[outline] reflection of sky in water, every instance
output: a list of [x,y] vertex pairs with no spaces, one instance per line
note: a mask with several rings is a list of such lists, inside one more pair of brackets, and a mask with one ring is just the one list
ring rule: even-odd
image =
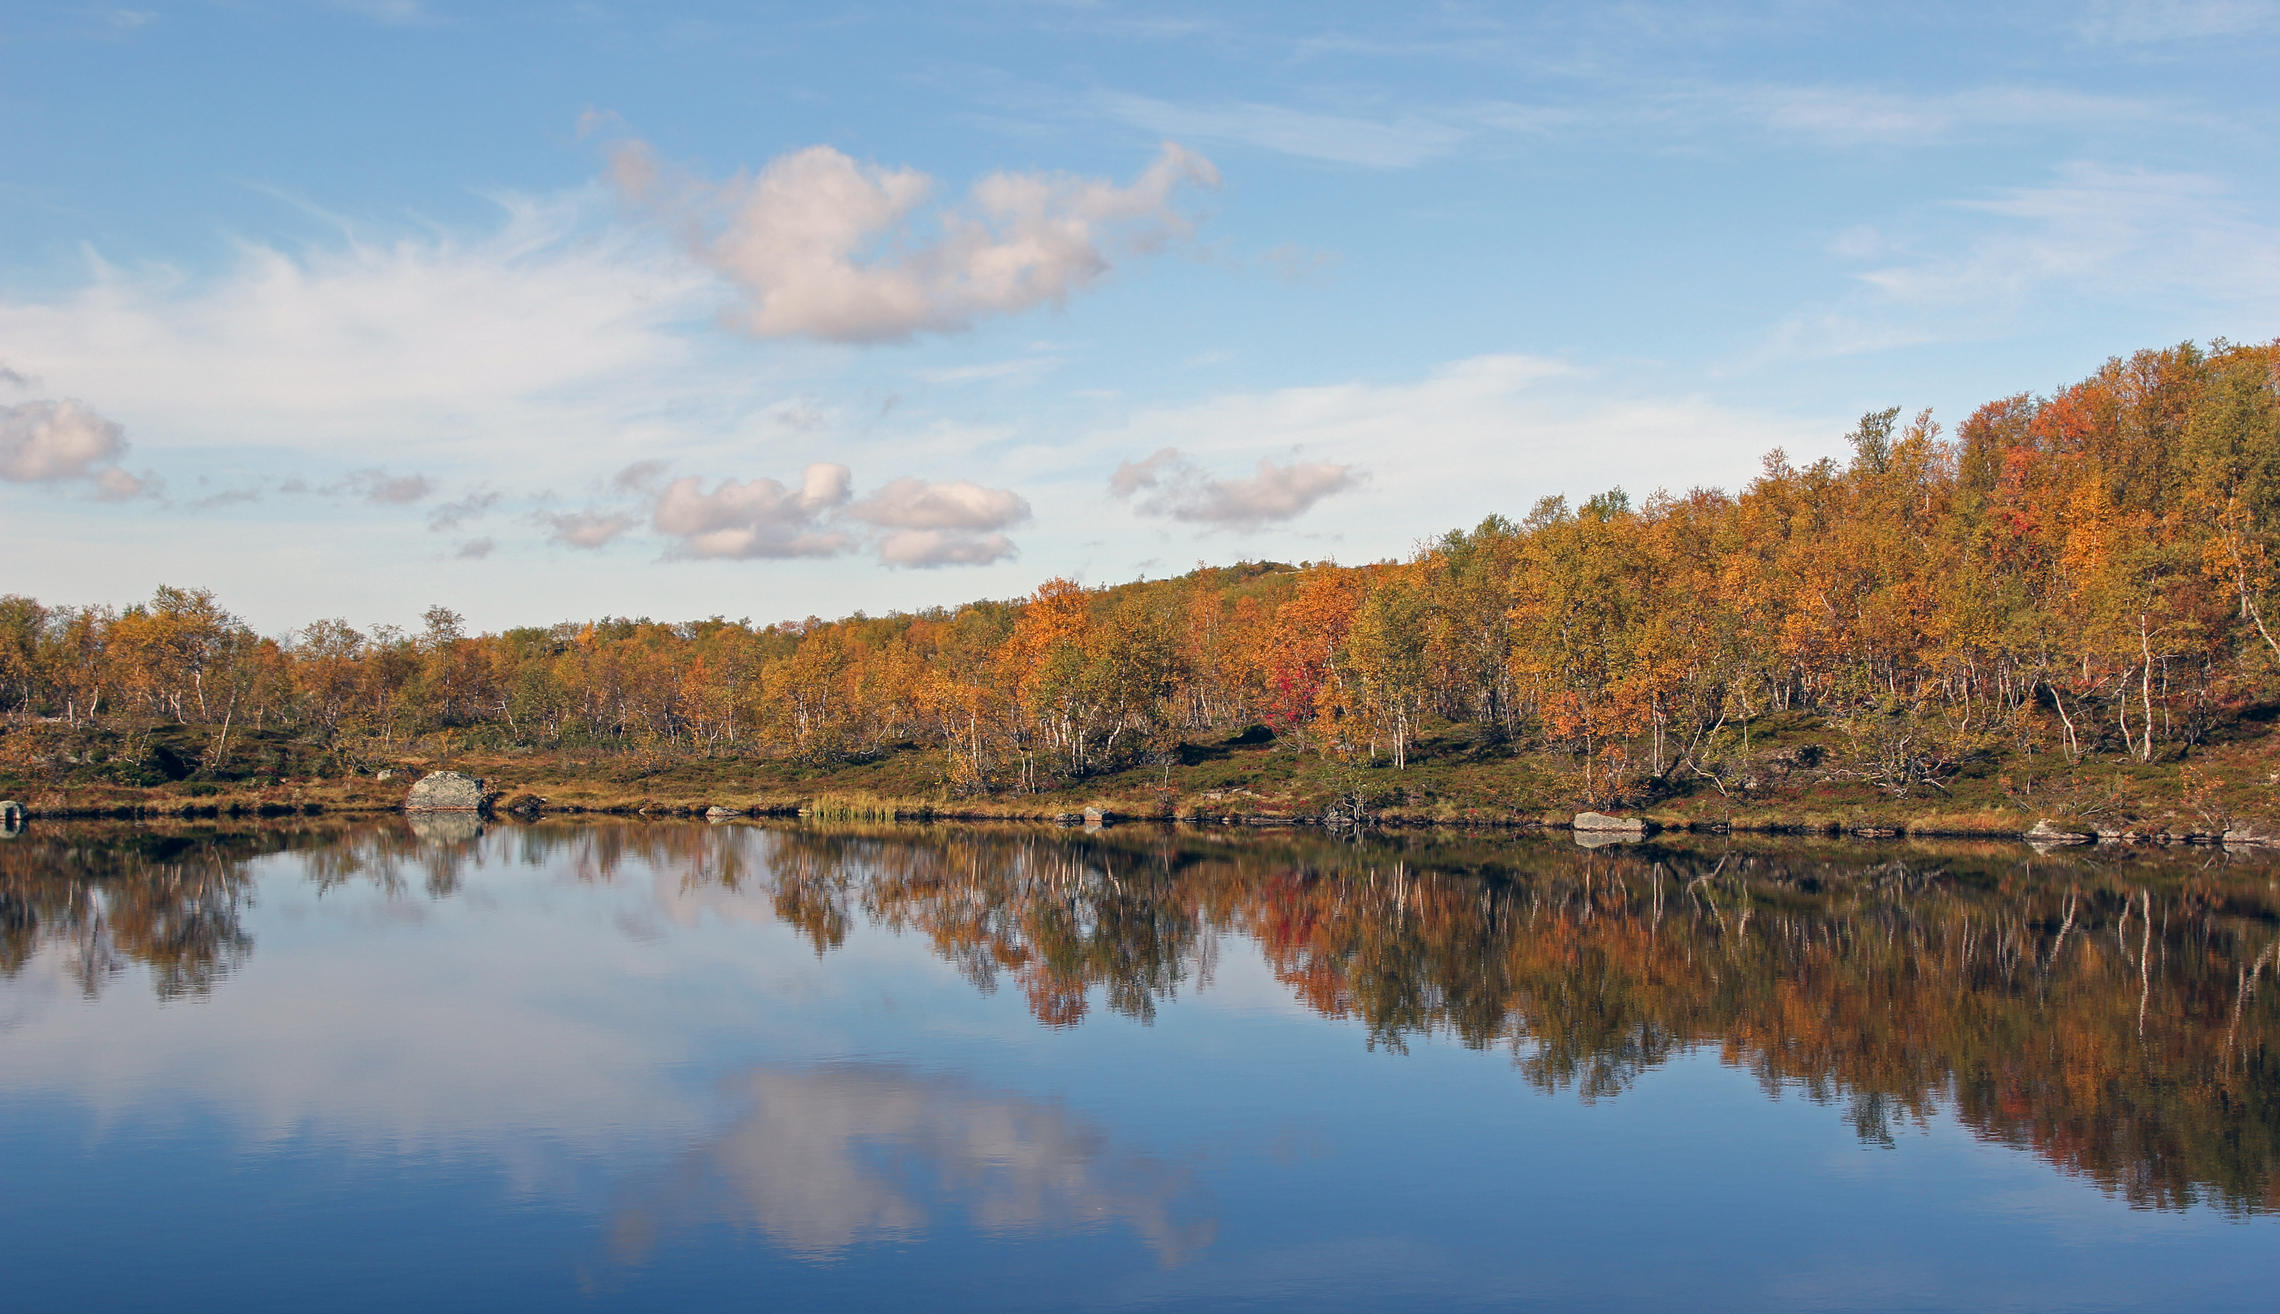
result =
[[1697,1051],[1644,1071],[1620,1097],[1589,1104],[1517,1081],[1511,1056],[1424,1038],[1402,1056],[1364,1047],[1360,1024],[1310,1013],[1240,936],[1211,938],[1208,986],[1188,978],[1144,1025],[1101,1008],[1071,1029],[1040,1028],[1009,979],[982,990],[920,930],[883,931],[851,902],[844,942],[823,952],[777,908],[765,831],[731,826],[676,858],[591,840],[547,850],[516,830],[440,840],[352,872],[315,854],[261,857],[238,926],[251,945],[209,993],[160,999],[133,969],[86,997],[81,944],[46,941],[0,990],[0,1162],[13,1308],[598,1307],[1379,1307],[1398,1306],[1787,1307],[2260,1308],[2274,1222],[2131,1210],[2030,1155],[1983,1144],[1943,1117],[1868,1148],[1834,1108],[1762,1092],[1753,1078]]
[[1001,1233],[1060,1232],[1118,1225],[1132,1228],[1166,1263],[1176,1262],[1210,1240],[1210,1223],[1176,1218],[1192,1206],[1189,1176],[1156,1160],[1115,1151],[1104,1132],[1057,1103],[974,1091],[958,1080],[868,1063],[801,1071],[759,1070],[730,1081],[745,1110],[722,1134],[692,1148],[654,1188],[643,1192],[616,1217],[614,1237],[628,1259],[648,1253],[659,1228],[716,1218],[752,1224],[776,1245],[807,1258],[831,1259],[857,1242],[912,1241],[925,1234],[929,1218],[928,1194],[961,1207],[980,1231]]

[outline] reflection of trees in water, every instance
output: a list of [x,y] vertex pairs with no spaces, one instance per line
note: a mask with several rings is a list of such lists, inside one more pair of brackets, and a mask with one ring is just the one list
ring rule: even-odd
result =
[[73,972],[90,992],[130,962],[149,963],[162,994],[206,989],[251,950],[237,920],[249,858],[290,847],[319,888],[365,881],[394,897],[448,897],[472,871],[492,863],[556,869],[597,884],[643,868],[686,915],[767,910],[825,955],[860,922],[922,936],[980,990],[1011,981],[1047,1025],[1077,1024],[1094,1001],[1143,1021],[1185,984],[1207,982],[1219,932],[1254,938],[1279,981],[1312,1010],[1359,1023],[1369,1044],[1399,1050],[1422,1035],[1508,1050],[1528,1083],[1594,1100],[1615,1095],[1677,1053],[1710,1046],[1765,1086],[1838,1104],[1869,1141],[1949,1107],[1976,1135],[2027,1148],[2141,1205],[2280,1209],[2279,906],[2263,864],[2235,874],[2222,859],[2023,858],[2016,850],[1956,851],[1933,858],[1829,847],[1721,855],[1636,845],[1586,853],[1549,843],[1416,836],[1355,847],[1311,836],[1111,831],[1098,836],[973,828],[821,829],[593,822],[494,827],[477,836],[423,837],[401,821],[351,829],[166,838],[16,838],[0,849],[0,971],[14,974],[43,940],[67,945]]
[[883,927],[921,930],[978,985],[1012,973],[1047,1024],[1075,1022],[1093,985],[1113,1010],[1140,1018],[1204,968],[1213,929],[1255,937],[1279,979],[1316,1012],[1362,1023],[1369,1043],[1399,1050],[1415,1037],[1444,1034],[1474,1048],[1506,1047],[1530,1083],[1594,1099],[1612,1096],[1679,1052],[1712,1045],[1765,1086],[1840,1104],[1864,1139],[1889,1142],[1894,1129],[1948,1105],[1976,1135],[2031,1149],[2142,1206],[2207,1202],[2242,1211],[2280,1208],[2280,1004],[2270,986],[2280,925],[2263,869],[2244,879],[2215,868],[2022,859],[2011,852],[1919,863],[1804,854],[1708,856],[1648,847],[1590,853],[1542,844],[1330,846],[1313,842],[1124,841],[948,832],[922,840],[787,832],[771,856],[779,908],[836,908],[835,920],[799,923],[820,946],[851,902]]
[[89,999],[136,964],[147,968],[159,998],[205,994],[250,954],[253,943],[239,923],[248,888],[247,859],[280,846],[251,835],[222,839],[176,835],[50,836],[36,832],[10,839],[0,850],[0,976],[16,977],[44,945],[61,949],[63,970]]
[[1099,985],[1112,1012],[1146,1021],[1187,976],[1209,972],[1201,921],[1168,887],[1157,864],[1054,840],[979,837],[946,830],[918,844],[904,837],[789,831],[780,833],[767,856],[777,912],[821,951],[844,940],[852,905],[885,930],[922,933],[977,989],[994,990],[1002,974],[1015,979],[1041,1023],[1072,1026],[1088,1012],[1087,991]]

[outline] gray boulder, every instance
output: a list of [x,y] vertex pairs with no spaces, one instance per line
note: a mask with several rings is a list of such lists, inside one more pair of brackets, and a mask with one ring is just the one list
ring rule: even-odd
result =
[[2222,833],[2221,840],[2227,848],[2247,848],[2280,844],[2280,838],[2267,826],[2253,822],[2235,822]]
[[1618,817],[1597,812],[1587,811],[1576,815],[1571,823],[1574,830],[1581,832],[1613,832],[1637,835],[1646,833],[1649,828],[1648,823],[1638,818]]
[[432,811],[477,812],[483,809],[485,802],[484,781],[452,771],[438,771],[424,776],[412,787],[405,805],[407,811]]
[[709,820],[716,821],[726,820],[745,815],[742,811],[719,805],[714,805],[707,808],[703,815]]
[[2064,829],[2054,825],[2047,819],[2041,819],[2033,828],[2026,832],[2024,837],[2029,843],[2041,846],[2054,845],[2067,845],[2091,842],[2096,834]]

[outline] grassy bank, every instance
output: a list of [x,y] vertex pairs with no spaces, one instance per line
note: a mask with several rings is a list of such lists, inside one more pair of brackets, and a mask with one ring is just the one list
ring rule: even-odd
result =
[[18,800],[34,815],[270,815],[397,810],[418,774],[447,767],[484,778],[503,805],[558,812],[700,813],[707,809],[858,820],[922,817],[1021,820],[1069,819],[1093,807],[1115,816],[1265,824],[1313,822],[1332,812],[1392,825],[1561,826],[1588,806],[1639,818],[1668,829],[2016,836],[2044,822],[2068,831],[2179,837],[2269,832],[2280,819],[2280,741],[2259,721],[2182,759],[1985,757],[1936,782],[1896,793],[1859,768],[1859,751],[1832,724],[1801,717],[1755,722],[1749,755],[1720,778],[1672,775],[1629,798],[1589,800],[1576,762],[1552,755],[1517,753],[1452,726],[1423,740],[1405,768],[1339,762],[1254,729],[1179,746],[1158,763],[1095,774],[1031,793],[959,794],[949,788],[940,754],[906,747],[855,762],[807,763],[736,756],[663,756],[635,752],[495,750],[429,744],[353,755],[284,734],[243,733],[220,769],[203,765],[212,745],[197,726],[160,727],[135,735],[19,723],[0,735],[0,797]]

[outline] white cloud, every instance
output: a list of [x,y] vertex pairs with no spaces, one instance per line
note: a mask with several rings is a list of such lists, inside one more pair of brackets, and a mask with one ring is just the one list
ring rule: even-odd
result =
[[548,527],[550,540],[562,546],[591,550],[604,546],[635,526],[639,522],[632,516],[595,510],[544,514],[539,517],[541,523]]
[[0,296],[0,341],[10,344],[10,367],[93,399],[132,429],[144,449],[264,448],[330,458],[385,442],[393,453],[558,459],[567,444],[605,448],[617,435],[664,408],[731,405],[767,388],[765,370],[719,368],[688,333],[717,303],[717,282],[656,239],[599,225],[598,196],[507,200],[496,228],[471,236],[412,235],[297,249],[243,242],[231,267],[201,279],[162,266],[125,271],[93,257],[87,282],[43,300]]
[[104,467],[113,466],[128,448],[120,425],[95,413],[79,401],[68,399],[59,401],[35,401],[0,407],[0,478],[15,482],[49,482],[96,477]]
[[1121,463],[1110,480],[1110,492],[1119,499],[1132,500],[1141,514],[1218,527],[1252,529],[1297,518],[1327,496],[1356,487],[1362,478],[1353,466],[1323,462],[1295,462],[1281,466],[1262,458],[1252,478],[1213,477],[1172,447],[1164,447],[1143,461]]
[[454,554],[454,558],[461,560],[479,560],[489,557],[495,549],[495,540],[487,536],[462,542]]
[[987,488],[969,481],[934,483],[906,477],[893,480],[871,495],[846,507],[846,517],[891,531],[878,542],[879,559],[887,565],[920,568],[950,565],[987,565],[1013,557],[1017,549],[1002,530],[1032,519],[1029,501],[1009,490]]
[[929,568],[954,565],[981,566],[1008,560],[1017,555],[1016,545],[1004,533],[965,533],[941,530],[903,530],[889,533],[879,541],[878,556],[885,565],[911,568]]
[[723,480],[708,493],[699,477],[683,477],[665,486],[654,506],[652,522],[657,532],[680,539],[679,554],[697,558],[739,559],[837,556],[855,546],[852,535],[826,527],[825,516],[848,501],[850,474],[845,466],[820,462],[809,466],[797,490],[765,477],[742,482]]
[[698,259],[737,284],[750,299],[737,324],[758,337],[804,336],[844,342],[881,341],[965,328],[978,318],[1058,303],[1106,275],[1120,255],[1147,250],[1190,230],[1190,220],[1174,204],[1184,187],[1216,187],[1218,171],[1200,155],[1167,142],[1152,165],[1129,185],[1062,175],[997,173],[977,181],[961,204],[939,208],[921,231],[920,212],[935,186],[922,172],[861,163],[826,145],[775,158],[755,176],[718,183],[680,176],[663,166],[645,144],[632,140],[613,151],[612,174],[623,195],[683,228]]
[[847,516],[882,527],[925,530],[990,530],[1007,528],[1031,518],[1030,503],[1010,490],[992,489],[967,481],[932,483],[903,476],[847,507]]

